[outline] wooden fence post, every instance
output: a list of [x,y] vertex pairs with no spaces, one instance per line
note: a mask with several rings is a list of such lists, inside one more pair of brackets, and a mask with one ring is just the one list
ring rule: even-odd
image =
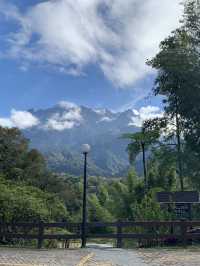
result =
[[183,220],[181,226],[181,231],[182,245],[185,247],[187,247],[187,226],[185,222]]
[[43,240],[44,232],[44,226],[43,222],[41,222],[39,223],[38,232],[38,243],[37,248],[40,249],[42,248],[43,241],[44,239]]
[[120,221],[118,221],[117,226],[117,248],[122,248],[123,247],[123,243],[121,235],[122,233],[122,227],[120,223]]

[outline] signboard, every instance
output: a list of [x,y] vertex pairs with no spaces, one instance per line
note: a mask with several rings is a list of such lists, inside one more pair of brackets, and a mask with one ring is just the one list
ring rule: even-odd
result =
[[199,202],[199,193],[196,191],[189,191],[187,192],[174,192],[174,200],[175,202],[186,203],[195,203]]
[[195,191],[186,191],[182,192],[158,192],[157,195],[157,201],[160,203],[199,203],[199,192]]
[[173,202],[173,194],[170,192],[158,192],[157,195],[157,201],[160,203],[169,203]]

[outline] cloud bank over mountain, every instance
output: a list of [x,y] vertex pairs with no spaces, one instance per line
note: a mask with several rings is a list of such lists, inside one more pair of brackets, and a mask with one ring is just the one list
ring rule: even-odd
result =
[[[26,111],[22,111],[13,109],[11,111],[10,117],[0,117],[0,126],[7,127],[17,127],[20,129],[28,129],[33,127],[37,127],[41,130],[47,130],[62,131],[72,129],[75,127],[84,126],[84,124],[90,123],[90,116],[92,115],[84,114],[84,110],[88,107],[83,107],[79,106],[74,103],[66,101],[60,101],[54,108],[53,106],[53,111],[42,119],[40,117],[37,112]],[[124,115],[127,119],[123,126],[128,127],[134,126],[135,127],[141,127],[144,120],[163,116],[163,112],[159,107],[153,106],[146,106],[139,109],[140,110],[132,109],[126,110],[122,112],[113,112],[109,110],[105,109],[94,109],[88,108],[89,111],[94,117],[94,121],[96,124],[103,123],[114,123]]]
[[159,118],[163,117],[164,114],[159,107],[155,106],[145,106],[147,107],[142,107],[138,110],[133,109],[134,116],[130,119],[132,120],[129,124],[130,126],[134,125],[132,126],[142,127],[143,122],[146,120],[157,118]]
[[56,113],[51,116],[44,125],[43,127],[48,130],[48,129],[53,130],[62,131],[66,129],[70,129],[76,126],[79,126],[83,119],[81,115],[81,108],[80,108],[75,105],[71,103],[71,104],[67,102],[63,102],[58,105],[62,108],[64,108],[64,111],[61,113]]
[[[47,160],[50,169],[56,172],[66,172],[77,175],[82,174],[82,158],[81,147],[83,143],[87,143],[92,147],[89,162],[90,175],[115,176],[120,176],[127,171],[129,166],[128,155],[126,151],[127,141],[121,138],[122,134],[130,132],[137,132],[140,128],[144,119],[154,118],[162,115],[162,110],[154,106],[149,106],[138,109],[131,109],[120,112],[114,112],[107,109],[91,108],[84,106],[79,106],[70,102],[63,101],[50,108],[46,109],[40,109],[36,110],[32,109],[27,111],[17,111],[13,109],[9,117],[0,117],[0,126],[17,127],[21,129],[25,137],[30,140],[30,144],[32,148],[36,148],[44,154]],[[140,160],[138,160],[136,169],[140,169]]]
[[68,74],[77,76],[87,72],[86,67],[92,64],[97,65],[109,80],[117,87],[125,88],[134,85],[135,82],[143,78],[152,71],[145,63],[147,59],[152,57],[157,52],[160,41],[164,39],[168,34],[178,26],[181,16],[182,6],[179,4],[180,0],[167,0],[163,1],[157,0],[129,0],[125,1],[117,0],[51,0],[30,6],[23,10],[13,4],[9,4],[8,1],[0,0],[0,19],[15,23],[15,29],[11,32],[7,32],[3,39],[5,50],[0,52],[0,56],[5,56],[21,61],[21,68],[25,71],[30,64],[51,67],[57,71]]

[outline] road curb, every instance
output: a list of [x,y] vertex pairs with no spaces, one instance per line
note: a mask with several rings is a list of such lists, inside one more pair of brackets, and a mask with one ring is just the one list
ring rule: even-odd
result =
[[84,266],[86,262],[87,263],[93,256],[94,258],[94,253],[91,253],[86,256],[84,256],[76,266]]

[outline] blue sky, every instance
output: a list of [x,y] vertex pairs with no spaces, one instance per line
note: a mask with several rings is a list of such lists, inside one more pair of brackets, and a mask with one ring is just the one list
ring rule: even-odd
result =
[[38,68],[31,68],[27,71],[22,71],[17,63],[10,60],[1,60],[0,65],[1,76],[0,78],[2,91],[0,92],[1,100],[0,111],[1,115],[5,116],[9,115],[11,109],[14,108],[18,110],[25,110],[33,108],[46,108],[51,106],[62,100],[66,100],[81,105],[101,108],[109,108],[115,110],[127,109],[132,106],[136,108],[144,104],[159,104],[160,100],[155,97],[150,97],[150,90],[153,85],[153,77],[149,77],[145,80],[138,82],[138,88],[126,90],[113,87],[112,83],[106,79],[100,71],[94,67],[88,70],[88,76],[83,76],[79,78],[54,72],[55,71]]
[[110,1],[100,0],[61,0],[53,1],[30,0],[26,1],[18,0],[0,0],[0,80],[1,87],[0,92],[0,117],[9,117],[11,109],[22,110],[27,110],[31,108],[46,108],[64,100],[87,106],[117,110],[121,110],[129,108],[139,108],[144,105],[160,105],[160,98],[149,97],[155,76],[151,69],[145,65],[145,61],[153,56],[158,50],[159,42],[177,26],[181,13],[181,8],[178,0],[167,0],[163,1],[157,0],[128,0],[122,4],[121,0]]

